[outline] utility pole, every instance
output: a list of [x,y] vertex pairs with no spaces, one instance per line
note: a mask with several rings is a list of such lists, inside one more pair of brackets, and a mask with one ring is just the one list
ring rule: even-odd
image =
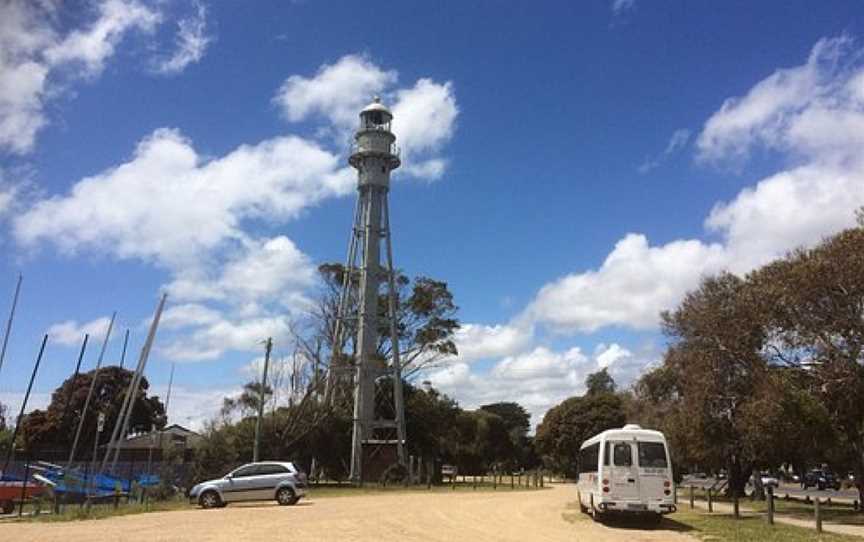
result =
[[264,406],[266,394],[267,378],[270,357],[272,349],[272,338],[268,338],[265,344],[265,356],[263,372],[261,382],[258,410],[258,414],[256,419],[255,434],[255,438],[253,452],[253,462],[259,462],[261,429]]

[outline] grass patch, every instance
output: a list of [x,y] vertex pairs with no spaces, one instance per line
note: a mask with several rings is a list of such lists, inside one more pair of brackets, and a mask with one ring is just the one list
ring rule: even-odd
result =
[[770,526],[762,517],[746,517],[736,520],[731,515],[703,513],[692,511],[674,513],[666,517],[659,528],[665,528],[668,522],[674,522],[688,527],[687,533],[703,541],[723,542],[727,541],[734,542],[810,542],[814,541],[825,542],[861,542],[859,537],[840,535],[827,533],[817,534],[816,530],[776,523]]

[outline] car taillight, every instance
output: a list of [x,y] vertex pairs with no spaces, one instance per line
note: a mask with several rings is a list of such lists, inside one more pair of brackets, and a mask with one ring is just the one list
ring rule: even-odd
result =
[[606,493],[607,493],[611,490],[610,489],[608,486],[604,486],[603,488],[603,492]]
[[671,494],[671,491],[667,489],[668,490],[664,490],[664,494],[668,496],[669,495]]
[[671,482],[667,480],[665,481],[664,482],[664,487],[668,488],[669,487],[671,486]]
[[603,479],[602,482],[603,485],[609,485],[609,480],[607,479]]

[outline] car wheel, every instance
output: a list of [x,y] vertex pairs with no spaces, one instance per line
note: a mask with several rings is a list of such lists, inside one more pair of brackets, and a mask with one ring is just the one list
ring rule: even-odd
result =
[[291,489],[286,487],[278,490],[276,494],[276,499],[279,505],[285,506],[289,505],[293,505],[298,502],[299,498],[295,496],[294,491]]
[[586,506],[582,503],[581,498],[581,493],[577,493],[578,500],[580,512],[584,514],[588,514],[588,510]]
[[224,504],[216,491],[208,490],[203,493],[199,498],[199,503],[202,508],[208,509],[212,508],[223,507]]

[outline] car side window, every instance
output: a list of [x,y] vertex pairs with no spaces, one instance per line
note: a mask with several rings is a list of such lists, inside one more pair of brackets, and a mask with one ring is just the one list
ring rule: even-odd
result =
[[253,476],[258,474],[259,467],[255,465],[252,465],[239,469],[233,473],[233,477],[236,478],[246,477]]
[[260,465],[258,475],[266,475],[283,474],[289,472],[286,468],[280,465],[272,464],[266,465]]

